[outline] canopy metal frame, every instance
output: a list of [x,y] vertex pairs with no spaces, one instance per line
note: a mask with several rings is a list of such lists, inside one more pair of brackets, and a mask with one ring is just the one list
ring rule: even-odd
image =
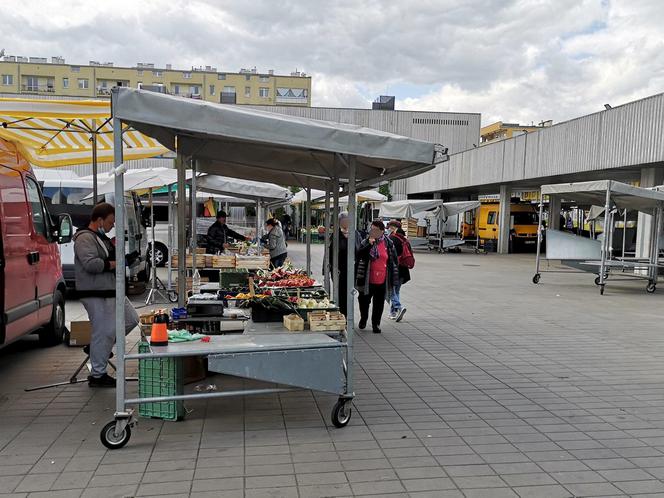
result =
[[[605,292],[606,283],[610,276],[628,279],[647,280],[646,291],[653,294],[656,290],[659,269],[664,267],[659,261],[660,244],[659,237],[664,221],[664,196],[660,192],[633,186],[610,180],[542,186],[540,192],[535,271],[532,281],[535,285],[540,282],[542,273],[590,273],[596,275],[595,282],[602,296]],[[576,249],[575,241],[587,245],[587,238],[576,235],[569,235],[566,250],[571,256],[563,261],[574,269],[542,269],[542,259],[550,260],[549,256],[542,253],[542,247],[547,231],[552,236],[561,232],[546,227],[544,223],[544,195],[574,200],[581,205],[591,206],[603,196],[604,228],[598,259],[573,256]],[[624,256],[627,212],[628,208],[651,215],[653,219],[650,225],[649,254],[648,258],[628,258]],[[613,239],[616,228],[616,216],[620,216],[621,207],[623,211],[623,239],[622,244],[623,252],[620,258],[613,258]],[[549,212],[549,220],[559,214]],[[588,249],[580,248],[578,253],[582,255]]]
[[[204,148],[198,147],[201,157],[189,146],[181,146],[190,138],[185,131],[174,131],[169,127],[180,119],[178,109],[191,111],[196,107],[196,127],[204,126],[206,112],[229,114],[229,120],[237,119],[244,124],[248,134],[275,137],[275,154],[284,154],[283,142],[299,142],[304,149],[316,144],[325,144],[324,153],[333,154],[332,165],[322,185],[329,190],[329,181],[339,182],[339,170],[343,168],[347,183],[349,227],[348,248],[355,247],[357,216],[356,190],[359,171],[362,179],[371,178],[373,163],[399,168],[411,158],[419,161],[418,172],[433,168],[436,155],[432,144],[371,130],[310,120],[289,118],[260,111],[246,111],[188,101],[135,90],[115,88],[112,92],[114,139],[119,146],[121,142],[123,121],[128,119],[130,124],[175,151],[178,176],[178,199],[185,200],[185,164],[193,160],[197,170],[206,170]],[[286,334],[213,337],[210,346],[150,348],[149,357],[171,357],[197,353],[208,357],[209,365],[216,371],[276,383],[275,387],[216,393],[200,393],[195,397],[237,396],[284,392],[283,385],[332,393],[340,396],[332,411],[332,423],[339,428],[345,426],[350,419],[352,401],[354,397],[354,278],[355,252],[347,251],[347,290],[348,305],[346,330],[337,341],[318,333],[300,335]],[[101,440],[109,449],[125,446],[131,434],[131,427],[135,424],[134,411],[127,405],[161,401],[180,400],[183,396],[166,396],[154,398],[126,398],[125,362],[141,355],[126,355],[124,331],[125,316],[123,303],[125,299],[124,276],[124,240],[120,237],[117,248],[116,291],[116,344],[118,356],[115,419],[102,429]],[[298,174],[286,170],[292,166],[284,164],[280,174],[291,175],[309,189],[313,186],[308,180],[316,171],[306,175],[310,162],[303,162],[298,150],[290,149],[300,170]],[[116,146],[114,152],[116,198],[121,198],[124,190],[124,174],[122,147]],[[178,202],[179,219],[178,246],[180,254],[184,255],[186,248],[185,224],[186,202]],[[231,155],[238,152],[224,139],[227,133],[241,133],[236,129],[228,130],[224,120],[207,120],[211,129],[216,126],[221,145],[226,144]],[[185,294],[186,258],[180,256],[178,289],[181,300]],[[278,158],[261,156],[264,143],[246,154],[254,158],[279,162]],[[126,221],[121,209],[116,218],[117,231],[123,233]],[[136,113],[136,99],[143,100],[149,119]],[[246,126],[245,115],[252,115],[258,131]],[[289,367],[296,363],[308,366],[291,375]],[[235,172],[236,177],[243,178],[254,167]],[[335,147],[357,151],[353,153],[332,152]],[[335,189],[334,209],[338,210],[338,189]],[[357,154],[366,152],[361,169]],[[289,125],[287,132],[277,125],[285,121]],[[329,138],[332,131],[339,145]],[[191,194],[195,198],[195,181]],[[432,155],[425,162],[429,149]],[[377,154],[370,152],[376,146]]]

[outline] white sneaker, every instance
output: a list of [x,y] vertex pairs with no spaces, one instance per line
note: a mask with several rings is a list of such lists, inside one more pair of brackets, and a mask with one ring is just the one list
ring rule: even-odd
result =
[[397,314],[395,313],[390,313],[388,316],[389,319],[391,320],[395,320],[397,318]]
[[405,314],[406,310],[407,311],[405,307],[403,308],[401,308],[396,315],[395,320],[396,322],[400,322]]

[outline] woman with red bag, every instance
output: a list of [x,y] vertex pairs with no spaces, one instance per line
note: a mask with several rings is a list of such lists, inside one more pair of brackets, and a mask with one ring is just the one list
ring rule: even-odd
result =
[[385,226],[382,221],[375,219],[372,223],[369,235],[360,244],[356,253],[357,257],[356,288],[359,292],[360,321],[358,325],[360,329],[364,329],[368,321],[370,307],[373,301],[371,318],[372,322],[372,329],[374,333],[381,333],[380,324],[386,301],[390,303],[395,285],[399,280],[398,257],[393,243],[385,234]]

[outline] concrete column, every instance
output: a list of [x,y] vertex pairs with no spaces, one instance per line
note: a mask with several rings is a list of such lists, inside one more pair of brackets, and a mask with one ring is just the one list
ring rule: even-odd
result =
[[500,185],[500,195],[499,199],[500,205],[499,210],[498,231],[499,229],[497,253],[501,254],[509,254],[509,237],[511,226],[511,187],[508,185]]
[[[653,216],[638,212],[636,240],[636,258],[648,258],[650,255],[651,233],[653,220]],[[664,169],[658,168],[641,168],[640,187],[652,187],[664,184]]]
[[549,214],[548,227],[552,229],[559,230],[560,228],[560,221],[561,201],[560,197],[556,196],[549,196]]

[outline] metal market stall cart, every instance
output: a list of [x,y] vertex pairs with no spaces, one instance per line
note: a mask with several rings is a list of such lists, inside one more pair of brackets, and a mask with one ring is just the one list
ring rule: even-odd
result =
[[480,201],[468,201],[444,202],[440,199],[411,199],[407,200],[395,201],[382,203],[378,214],[382,218],[411,219],[420,213],[426,213],[425,217],[429,226],[432,221],[436,223],[436,233],[427,233],[427,238],[417,237],[410,237],[412,246],[425,247],[430,250],[435,250],[441,253],[450,249],[463,246],[468,243],[474,243],[476,252],[480,251],[477,245],[479,239],[474,240],[466,239],[457,233],[452,237],[445,237],[444,223],[451,217],[463,214],[467,212],[476,210],[480,205]]
[[[116,196],[124,191],[124,168],[122,164],[121,131],[124,125],[131,126],[176,152],[179,198],[185,197],[185,169],[188,162],[193,170],[234,177],[321,189],[338,194],[340,183],[349,196],[349,246],[354,246],[355,231],[356,191],[379,183],[428,171],[447,157],[445,151],[430,143],[360,127],[288,116],[257,110],[216,104],[127,88],[114,88],[112,94],[113,125],[115,132],[115,180]],[[180,400],[195,396],[212,398],[256,394],[277,393],[292,389],[308,389],[331,393],[339,397],[332,411],[332,423],[339,428],[345,426],[351,417],[351,403],[354,396],[353,371],[353,308],[349,307],[345,332],[339,341],[321,333],[291,334],[277,330],[268,334],[250,334],[212,337],[209,343],[196,343],[151,347],[148,352],[126,354],[124,339],[124,286],[119,269],[116,291],[116,315],[118,374],[114,420],[103,428],[100,435],[102,443],[109,448],[120,448],[128,442],[136,419],[131,404]],[[275,383],[277,387],[159,397],[127,398],[125,388],[125,361],[138,359],[188,356],[194,354],[207,356],[210,370]],[[184,226],[185,219],[184,202],[178,204],[180,229],[178,233],[179,250],[183,255],[186,245]],[[185,294],[185,258],[179,258],[179,299],[182,307]],[[119,239],[117,254],[117,269],[124,268],[124,241]],[[353,281],[354,252],[348,251],[348,280]],[[116,228],[121,234],[126,224],[121,210],[117,213]],[[352,300],[353,288],[349,285],[348,298]]]
[[[658,272],[664,265],[659,262],[660,240],[659,235],[662,231],[664,200],[664,192],[642,188],[611,180],[601,180],[585,182],[545,185],[541,186],[541,198],[545,195],[575,202],[581,206],[593,207],[595,213],[604,212],[604,230],[599,238],[591,239],[563,231],[546,228],[543,223],[544,204],[540,198],[536,264],[536,271],[532,280],[535,284],[539,283],[542,273],[548,272],[565,273],[591,273],[597,275],[594,283],[600,287],[600,294],[604,294],[606,282],[609,278],[621,278],[647,280],[646,290],[649,294],[655,292],[658,278]],[[613,235],[616,229],[616,220],[619,210],[637,211],[654,217],[650,225],[648,258],[640,258],[614,257],[612,250]],[[541,264],[542,259],[549,260],[559,260],[575,269],[565,270],[543,270]],[[544,238],[546,242],[546,252],[543,256],[541,248]]]

